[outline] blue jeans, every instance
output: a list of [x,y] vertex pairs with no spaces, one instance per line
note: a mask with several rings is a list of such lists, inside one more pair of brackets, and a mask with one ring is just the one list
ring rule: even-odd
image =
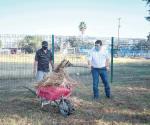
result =
[[105,89],[105,93],[107,97],[110,97],[110,88],[109,84],[108,79],[107,71],[105,67],[101,68],[92,68],[92,72],[93,82],[93,90],[94,98],[99,98],[99,86],[98,88],[99,80],[99,76],[100,76],[104,85]]
[[49,72],[37,71],[36,76],[36,81],[38,82],[44,79],[44,78],[48,73]]

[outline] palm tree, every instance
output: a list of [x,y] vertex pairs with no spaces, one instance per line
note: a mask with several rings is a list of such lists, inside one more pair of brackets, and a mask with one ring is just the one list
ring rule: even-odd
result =
[[82,43],[83,41],[83,35],[85,31],[87,28],[86,24],[83,20],[81,23],[80,21],[79,28],[80,32],[81,30],[82,38]]

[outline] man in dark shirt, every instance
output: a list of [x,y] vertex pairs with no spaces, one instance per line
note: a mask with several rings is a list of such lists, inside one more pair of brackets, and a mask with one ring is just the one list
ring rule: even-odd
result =
[[38,81],[40,81],[45,77],[43,76],[47,75],[50,70],[49,65],[50,63],[53,71],[54,67],[54,66],[52,62],[52,53],[49,49],[48,51],[48,43],[47,41],[43,41],[42,44],[42,48],[37,51],[35,56],[34,67],[33,73],[36,74],[36,80]]

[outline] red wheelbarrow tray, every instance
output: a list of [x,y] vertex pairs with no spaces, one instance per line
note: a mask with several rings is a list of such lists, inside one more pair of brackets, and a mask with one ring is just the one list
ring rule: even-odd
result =
[[36,91],[37,95],[38,96],[49,101],[55,101],[61,99],[62,97],[66,97],[66,98],[70,96],[72,91],[72,88],[63,86],[42,86],[36,89],[38,90]]

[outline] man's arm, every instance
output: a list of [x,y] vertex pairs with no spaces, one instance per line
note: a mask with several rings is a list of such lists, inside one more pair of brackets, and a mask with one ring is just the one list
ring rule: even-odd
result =
[[51,50],[50,53],[50,63],[49,61],[50,65],[51,63],[52,71],[54,70],[53,57]]
[[33,68],[33,75],[34,73],[34,76],[37,71],[38,59],[38,52],[36,52],[34,61]]
[[91,65],[91,61],[89,59],[88,61],[88,65]]
[[51,68],[52,66],[52,72],[54,69],[54,65],[52,60],[50,60]]
[[106,60],[105,65],[107,70],[109,70],[110,69],[109,64],[110,64],[109,57],[109,56],[110,55],[106,54]]
[[91,68],[92,55],[92,52],[90,50],[88,57],[88,67]]
[[34,62],[33,69],[33,74],[35,75],[37,68],[38,61],[35,60]]
[[106,59],[106,67],[110,68],[109,67],[109,59]]

